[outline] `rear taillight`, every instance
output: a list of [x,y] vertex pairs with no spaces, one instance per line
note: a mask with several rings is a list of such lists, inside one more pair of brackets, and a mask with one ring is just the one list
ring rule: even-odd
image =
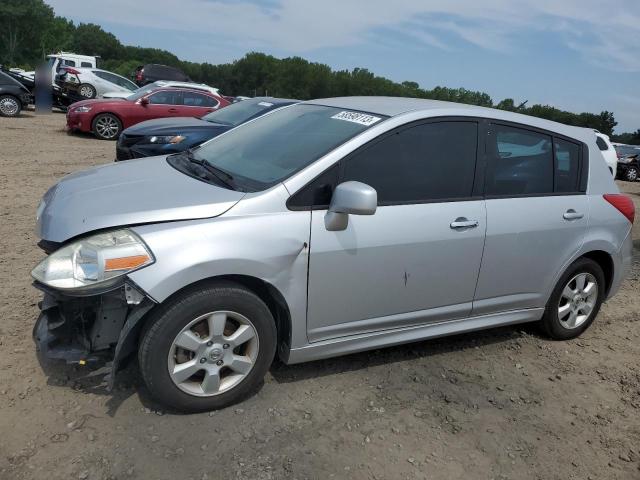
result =
[[79,71],[73,68],[69,67],[65,67],[66,72],[70,74],[77,75],[80,73]]
[[603,196],[605,200],[613,206],[633,224],[635,216],[635,207],[633,202],[630,198],[625,195],[619,194],[604,194]]

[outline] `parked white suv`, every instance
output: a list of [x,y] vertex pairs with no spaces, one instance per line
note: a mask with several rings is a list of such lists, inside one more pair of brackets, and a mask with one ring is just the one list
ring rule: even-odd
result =
[[610,140],[609,136],[602,133],[597,130],[593,130],[596,136],[596,141],[597,145],[600,150],[609,169],[609,170],[615,179],[617,175],[617,167],[618,161],[616,151]]
[[[219,89],[203,84],[185,82],[165,81],[157,81],[138,88],[135,92],[147,91],[151,91],[157,88],[163,87],[184,88],[188,88],[194,90],[203,90],[211,93],[215,95],[221,95]],[[103,93],[102,98],[126,98],[134,92],[129,92],[129,93],[118,91]]]

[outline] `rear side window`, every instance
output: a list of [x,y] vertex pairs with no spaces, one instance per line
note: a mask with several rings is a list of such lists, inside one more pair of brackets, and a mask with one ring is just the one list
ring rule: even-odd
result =
[[178,92],[169,90],[170,91],[160,91],[151,95],[149,98],[149,104],[162,104],[177,105],[179,97]]
[[187,106],[204,107],[214,107],[218,104],[214,99],[206,95],[198,93],[185,91],[183,94],[183,105]]
[[86,68],[91,68],[93,65],[89,62],[81,62],[81,67]]
[[487,150],[488,156],[488,168],[485,189],[486,196],[508,196],[552,193],[554,180],[553,165],[552,136],[503,125],[493,125]]
[[601,151],[606,151],[608,150],[608,146],[604,139],[601,137],[597,137],[596,144],[597,142],[597,145]]
[[379,204],[408,203],[418,203],[428,201],[467,198],[472,196],[478,137],[478,126],[476,122],[446,122],[428,123],[399,130],[368,146],[357,152],[346,161],[342,181],[356,180],[367,184],[377,190]]
[[555,159],[555,169],[554,178],[555,192],[565,193],[578,191],[581,150],[580,145],[570,142],[558,138],[554,139]]

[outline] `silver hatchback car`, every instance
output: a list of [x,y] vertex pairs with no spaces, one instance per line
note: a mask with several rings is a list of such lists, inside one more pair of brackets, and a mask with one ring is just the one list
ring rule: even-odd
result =
[[40,245],[49,255],[32,271],[36,286],[45,293],[33,335],[42,356],[84,364],[111,359],[108,386],[126,357],[137,352],[143,380],[158,401],[186,412],[225,407],[256,390],[276,355],[290,364],[463,332],[538,320],[551,339],[569,339],[579,335],[593,322],[603,301],[614,294],[631,266],[633,201],[619,193],[590,131],[513,113],[449,103],[405,98],[357,97],[317,100],[286,107],[234,129],[189,152],[108,165],[69,175],[46,193],[36,215]]

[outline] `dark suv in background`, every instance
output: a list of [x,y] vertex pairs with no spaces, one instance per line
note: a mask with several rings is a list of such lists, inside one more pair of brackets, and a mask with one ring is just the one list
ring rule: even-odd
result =
[[134,74],[134,80],[137,85],[141,87],[156,81],[162,80],[184,82],[191,82],[191,78],[181,70],[177,68],[169,66],[157,64],[147,64],[145,65],[138,66]]
[[640,176],[640,164],[639,160],[640,152],[640,146],[628,145],[614,145],[618,159],[617,170],[618,178],[630,181],[637,181]]
[[26,107],[31,101],[31,95],[28,89],[19,82],[4,72],[0,71],[0,116],[10,117],[14,117],[19,115],[22,109]]

